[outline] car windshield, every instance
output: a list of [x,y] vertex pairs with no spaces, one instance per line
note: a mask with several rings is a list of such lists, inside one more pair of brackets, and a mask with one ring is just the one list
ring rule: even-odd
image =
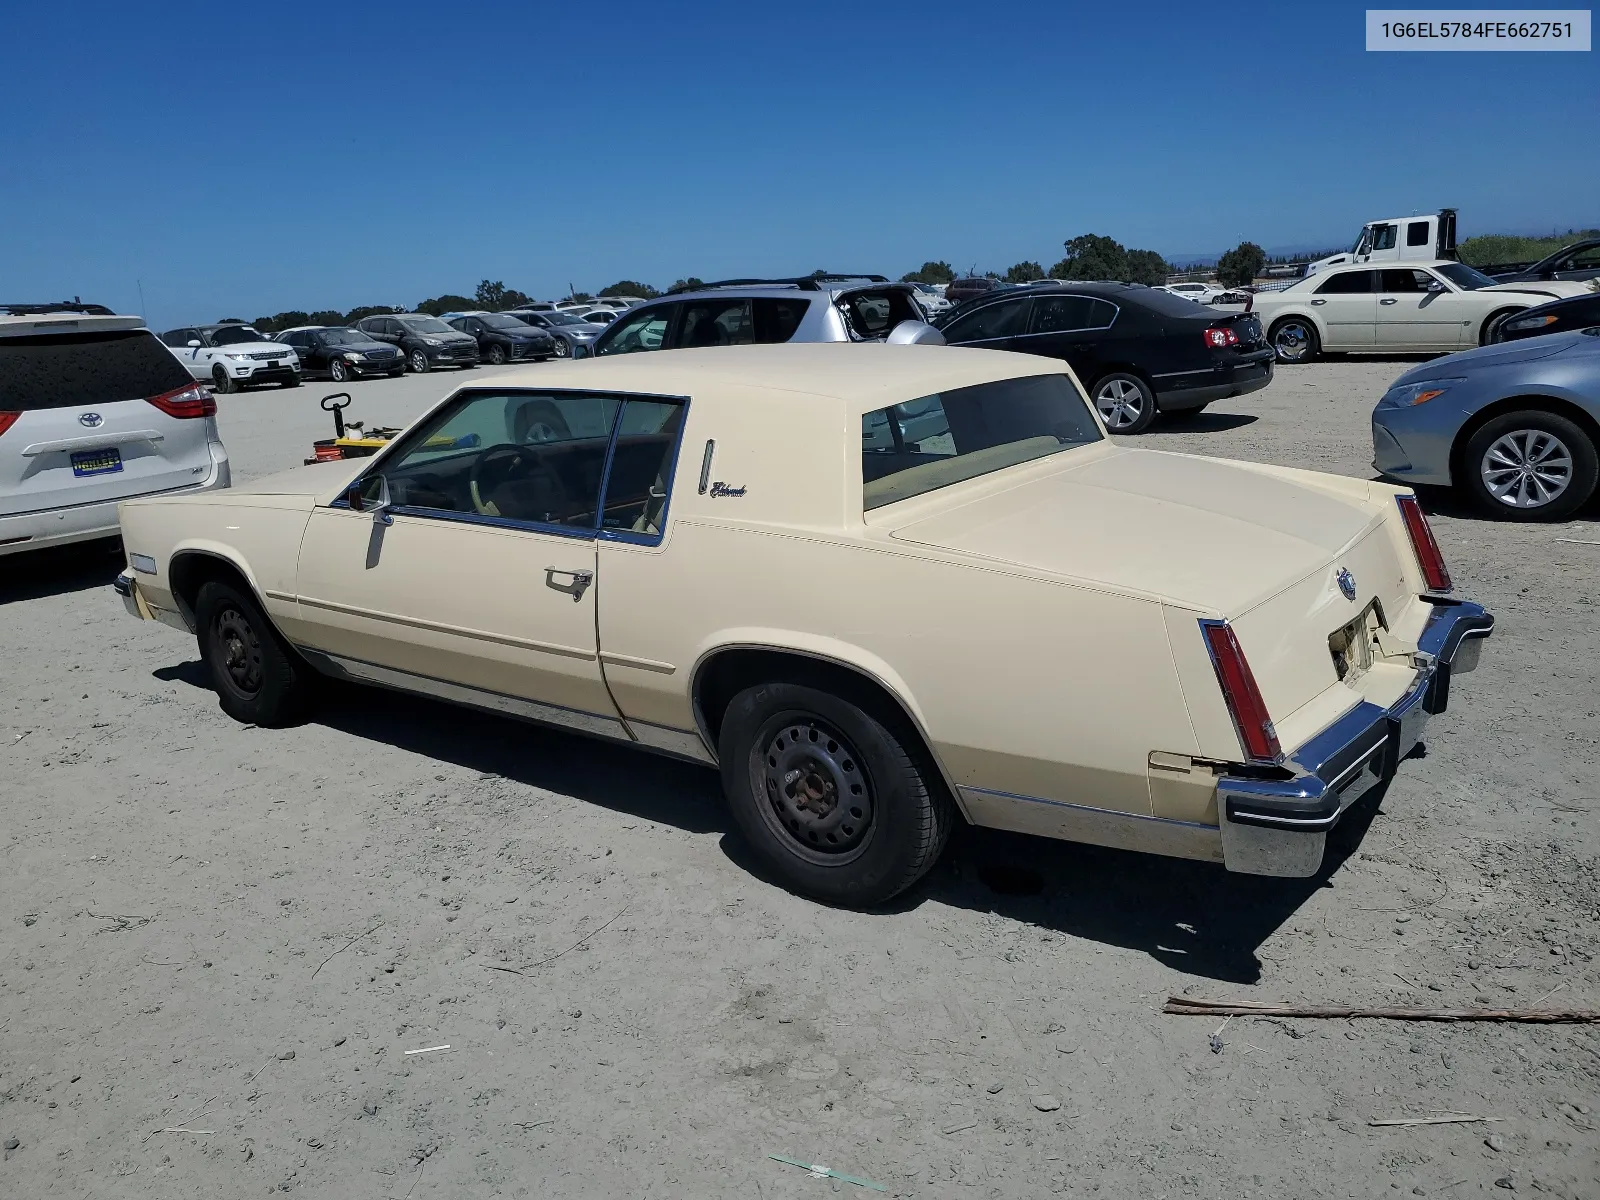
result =
[[269,340],[257,331],[247,326],[227,326],[214,331],[212,335],[212,343],[217,346],[256,342],[265,342]]
[[1497,281],[1489,276],[1465,264],[1459,263],[1447,263],[1438,265],[1434,269],[1455,285],[1465,290],[1474,290],[1495,285]]
[[448,334],[458,332],[441,320],[430,317],[404,319],[401,323],[414,332],[426,334]]
[[1067,449],[1102,440],[1103,436],[1080,392],[1066,375],[1050,374],[1000,380],[922,397],[864,414],[862,424],[863,507],[870,510]]
[[372,339],[366,335],[347,329],[330,328],[319,332],[324,345],[353,345],[370,343]]
[[494,313],[496,314],[485,314],[479,318],[485,325],[491,328],[513,332],[526,331],[528,327],[527,323],[511,315]]
[[543,314],[550,325],[572,325],[585,323],[585,319],[569,312],[560,311]]

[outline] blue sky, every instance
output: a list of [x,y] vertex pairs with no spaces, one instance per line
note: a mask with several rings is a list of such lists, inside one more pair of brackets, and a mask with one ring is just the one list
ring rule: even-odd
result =
[[1090,231],[1169,254],[1218,251],[1247,238],[1267,246],[1348,243],[1364,220],[1458,206],[1461,232],[1538,232],[1600,223],[1600,164],[1580,132],[1600,110],[1600,65],[1591,54],[1367,54],[1362,7],[1342,4],[953,3],[803,4],[637,2],[461,5],[390,0],[382,4],[0,4],[0,73],[7,95],[0,169],[0,301],[79,295],[138,312],[140,281],[152,325],[417,300],[493,278],[540,297],[598,288],[625,276],[663,287],[677,278],[858,269],[898,275],[932,258],[999,270],[1021,259],[1055,262],[1065,238]]

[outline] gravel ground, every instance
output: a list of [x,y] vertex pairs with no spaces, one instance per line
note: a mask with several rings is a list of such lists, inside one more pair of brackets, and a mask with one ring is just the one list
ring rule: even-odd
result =
[[[1560,528],[1493,524],[1429,496],[1458,588],[1498,614],[1498,630],[1419,757],[1340,828],[1322,876],[1301,882],[1237,878],[1206,866],[963,830],[929,880],[887,912],[832,912],[753,877],[709,772],[490,717],[375,692],[339,691],[311,724],[281,732],[235,726],[203,686],[194,644],[163,626],[131,622],[107,586],[118,562],[94,550],[0,560],[0,1140],[0,1196],[229,1197],[280,1191],[332,1197],[800,1197],[861,1190],[768,1158],[820,1163],[903,1196],[1368,1197],[1393,1194],[1600,1197],[1600,1026],[1446,1025],[1161,1016],[1165,995],[1429,1005],[1600,1005],[1596,964],[1600,551],[1594,514]],[[1368,475],[1370,404],[1405,362],[1335,362],[1284,371],[1269,389],[1145,437],[1142,444]],[[313,386],[221,398],[220,422],[240,482],[297,462],[329,425]],[[457,376],[355,384],[353,415],[383,424],[410,420]],[[1490,1122],[1377,1127],[1372,1120],[1453,1114]]]

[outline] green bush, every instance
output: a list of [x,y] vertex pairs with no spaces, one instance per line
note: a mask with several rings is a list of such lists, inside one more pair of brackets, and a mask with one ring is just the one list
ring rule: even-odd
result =
[[1537,261],[1576,241],[1600,236],[1600,231],[1589,229],[1540,238],[1520,237],[1508,235],[1482,235],[1466,239],[1458,244],[1458,254],[1462,262],[1475,266]]

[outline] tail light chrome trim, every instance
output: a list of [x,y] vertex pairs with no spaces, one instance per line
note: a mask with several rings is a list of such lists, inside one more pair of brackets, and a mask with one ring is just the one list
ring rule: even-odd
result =
[[1232,627],[1225,620],[1201,619],[1199,623],[1226,705],[1247,758],[1254,763],[1277,765],[1283,761],[1284,756],[1277,734],[1255,680]]

